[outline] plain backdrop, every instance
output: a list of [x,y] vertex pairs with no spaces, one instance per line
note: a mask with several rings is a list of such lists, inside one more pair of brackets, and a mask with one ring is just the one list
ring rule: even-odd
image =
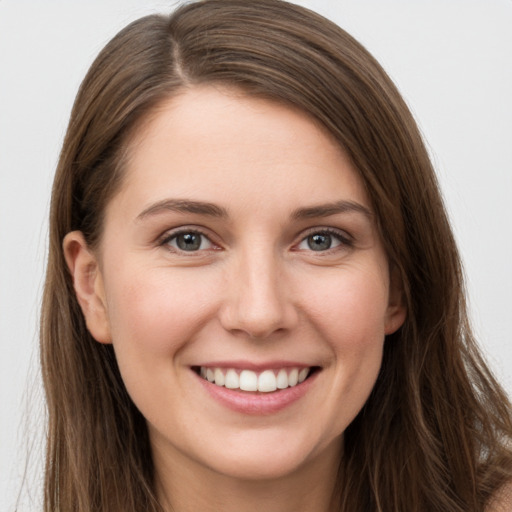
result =
[[[397,84],[413,112],[424,135],[437,170],[465,266],[473,323],[482,347],[490,363],[509,392],[512,387],[512,0],[320,0],[299,2],[333,19],[358,39],[377,57]],[[27,472],[29,492],[19,511],[37,511],[37,491],[42,476],[40,467],[44,418],[38,370],[37,327],[47,242],[47,217],[52,178],[74,96],[87,68],[104,44],[120,29],[135,18],[154,12],[169,12],[177,2],[138,0],[44,0],[0,0],[0,510],[12,512],[22,473]]]

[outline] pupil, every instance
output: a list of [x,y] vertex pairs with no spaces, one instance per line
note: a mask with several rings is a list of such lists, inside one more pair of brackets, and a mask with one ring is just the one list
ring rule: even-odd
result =
[[186,251],[193,251],[199,249],[201,244],[201,236],[194,233],[186,233],[178,235],[177,240],[177,244],[180,249]]
[[331,236],[326,234],[315,234],[308,237],[308,244],[309,248],[315,251],[319,251],[329,249],[331,246]]

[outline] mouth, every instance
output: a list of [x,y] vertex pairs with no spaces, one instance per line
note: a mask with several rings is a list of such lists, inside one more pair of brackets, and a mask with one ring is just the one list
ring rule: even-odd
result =
[[232,390],[236,390],[255,393],[271,393],[295,387],[307,380],[315,373],[319,371],[320,367],[293,367],[266,369],[262,371],[255,371],[247,369],[217,367],[211,366],[197,366],[192,368],[201,378],[216,386]]

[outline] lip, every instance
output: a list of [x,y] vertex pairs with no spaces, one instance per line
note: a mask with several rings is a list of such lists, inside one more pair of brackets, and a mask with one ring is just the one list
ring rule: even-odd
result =
[[208,367],[212,368],[216,367],[228,369],[229,368],[234,368],[242,370],[251,370],[257,372],[261,372],[270,369],[293,368],[297,368],[299,369],[313,367],[318,367],[315,365],[307,364],[296,362],[275,360],[262,363],[257,363],[241,360],[229,360],[231,361],[207,362],[196,365],[194,367]]
[[[249,392],[230,389],[216,385],[198,375],[195,371],[191,370],[205,391],[215,400],[223,406],[233,411],[247,415],[267,415],[279,412],[295,403],[308,393],[320,372],[316,370],[303,382],[295,386],[269,393]],[[262,365],[238,361],[231,361],[227,363],[210,363],[202,366],[212,366],[230,368],[249,369],[255,371],[261,371],[271,368],[297,367],[302,368],[309,366],[303,364],[274,362]]]

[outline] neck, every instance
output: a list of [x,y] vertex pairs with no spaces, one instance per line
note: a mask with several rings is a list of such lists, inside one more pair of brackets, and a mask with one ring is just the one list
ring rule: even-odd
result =
[[267,512],[330,512],[339,509],[334,501],[340,450],[338,445],[329,447],[329,451],[286,475],[270,479],[245,479],[222,474],[186,458],[179,452],[172,450],[165,452],[154,450],[155,473],[157,477],[157,493],[166,512],[215,512],[219,510],[226,512],[259,512],[263,509]]

